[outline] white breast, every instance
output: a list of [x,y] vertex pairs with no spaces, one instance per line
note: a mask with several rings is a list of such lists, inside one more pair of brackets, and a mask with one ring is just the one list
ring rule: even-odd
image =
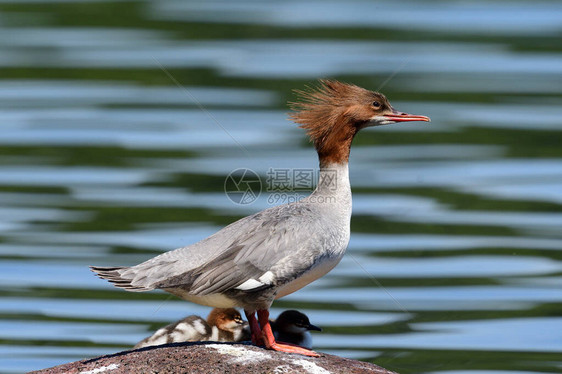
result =
[[328,273],[331,270],[338,264],[341,258],[326,260],[316,266],[302,276],[294,280],[280,288],[276,296],[276,300],[292,293],[302,288],[312,282]]
[[341,164],[321,170],[321,180],[323,173],[332,173],[334,177],[331,183],[324,184],[320,181],[317,190],[305,200],[317,207],[320,221],[324,221],[326,237],[319,234],[311,231],[310,236],[319,235],[318,241],[323,243],[323,249],[318,261],[303,275],[280,288],[276,296],[277,299],[292,293],[323,276],[333,269],[340,261],[344,254],[350,238],[351,192],[349,181],[347,164]]

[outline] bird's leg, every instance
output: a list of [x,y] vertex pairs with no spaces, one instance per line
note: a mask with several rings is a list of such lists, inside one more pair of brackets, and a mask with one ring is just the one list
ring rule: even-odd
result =
[[251,339],[253,344],[260,346],[264,346],[265,344],[263,339],[262,336],[261,330],[257,320],[255,316],[255,312],[253,311],[248,311],[244,310],[246,317],[248,321],[251,333]]
[[298,346],[288,344],[284,343],[276,342],[269,321],[269,311],[266,309],[257,311],[260,327],[261,325],[262,336],[265,343],[266,348],[281,352],[294,353],[314,357],[319,357],[319,354],[311,350]]

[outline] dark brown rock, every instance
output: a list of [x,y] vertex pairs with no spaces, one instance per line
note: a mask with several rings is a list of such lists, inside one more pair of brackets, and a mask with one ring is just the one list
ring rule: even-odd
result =
[[250,374],[254,373],[281,374],[316,374],[343,373],[347,374],[362,373],[390,374],[394,373],[373,364],[347,359],[332,355],[324,354],[316,358],[267,350],[247,344],[239,343],[179,343],[162,346],[144,348],[70,363],[33,372],[37,374],[117,374],[134,373],[169,374],[190,373],[213,374]]

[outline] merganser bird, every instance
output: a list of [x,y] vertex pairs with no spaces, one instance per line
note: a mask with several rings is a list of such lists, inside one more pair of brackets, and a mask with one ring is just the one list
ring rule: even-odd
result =
[[318,153],[320,168],[318,185],[311,195],[294,203],[273,207],[241,219],[227,226],[211,236],[196,243],[165,253],[132,267],[90,267],[97,275],[128,291],[138,292],[161,289],[186,300],[214,307],[243,307],[248,320],[254,344],[263,345],[269,349],[318,357],[316,352],[304,348],[276,342],[269,321],[269,308],[274,300],[292,293],[326,274],[339,263],[347,247],[350,236],[350,224],[352,203],[348,169],[348,162],[352,140],[359,130],[368,127],[410,121],[431,121],[427,116],[412,115],[395,110],[384,95],[354,85],[323,79],[318,87],[296,92],[302,100],[293,104],[291,118],[307,131]]
[[247,323],[243,321],[239,312],[233,308],[214,308],[207,317],[207,321],[198,316],[194,315],[189,316],[175,323],[166,326],[159,329],[151,336],[146,338],[134,346],[135,349],[151,346],[181,342],[208,341],[231,342],[237,342],[249,339],[249,334],[245,333]]
[[271,323],[272,328],[276,341],[287,343],[310,349],[312,348],[312,338],[309,331],[322,331],[321,328],[311,324],[309,318],[305,314],[295,310],[286,310],[279,315],[276,320]]

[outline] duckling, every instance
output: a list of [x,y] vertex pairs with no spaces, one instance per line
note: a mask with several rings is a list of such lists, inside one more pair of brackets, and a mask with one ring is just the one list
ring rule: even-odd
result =
[[207,317],[207,323],[211,328],[211,335],[206,339],[200,339],[205,340],[224,342],[237,342],[251,339],[250,338],[250,334],[247,330],[248,323],[242,319],[241,315],[235,308],[214,308]]
[[239,312],[233,308],[214,308],[207,317],[207,321],[198,316],[194,315],[189,316],[179,321],[161,328],[155,332],[152,336],[146,338],[134,346],[135,349],[151,346],[181,342],[206,341],[235,342],[245,340],[249,340],[250,336],[245,332],[244,327],[248,324],[242,318]]
[[311,324],[308,317],[304,314],[295,310],[286,310],[278,316],[278,318],[273,322],[272,327],[275,339],[281,342],[287,343],[310,349],[312,348],[312,338],[309,331],[323,331],[320,327]]

